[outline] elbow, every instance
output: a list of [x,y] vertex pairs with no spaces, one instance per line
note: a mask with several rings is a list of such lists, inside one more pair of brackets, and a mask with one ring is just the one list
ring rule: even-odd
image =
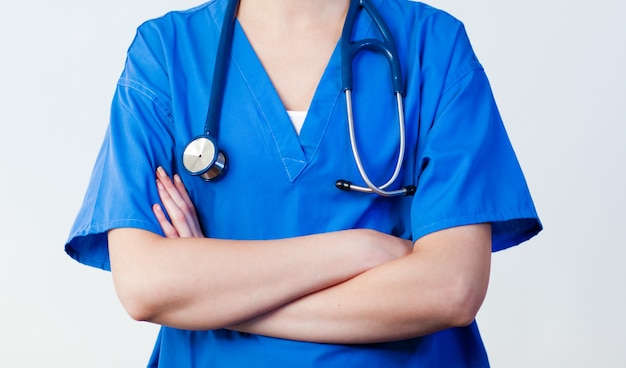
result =
[[469,301],[466,303],[460,304],[455,307],[450,315],[449,321],[450,327],[465,327],[470,325],[475,319],[480,308],[481,303],[477,303],[473,301]]
[[157,263],[147,256],[153,255],[158,247],[160,237],[142,230],[132,229],[116,229],[109,232],[108,237],[108,244],[111,263],[112,278],[116,293],[122,305],[131,318],[138,321],[153,321],[158,311],[159,305],[164,303],[159,300],[164,285],[159,285],[162,281],[158,267],[152,265]]
[[160,310],[162,305],[166,303],[163,297],[163,291],[166,285],[160,285],[157,277],[145,272],[142,267],[120,267],[120,265],[112,263],[112,278],[115,291],[122,306],[130,317],[135,320],[144,322],[154,322]]
[[147,302],[140,298],[126,298],[119,297],[120,301],[122,305],[127,313],[133,320],[143,322],[154,322],[156,314],[155,309]]
[[145,322],[153,322],[157,315],[157,304],[154,299],[154,294],[150,293],[147,287],[140,287],[127,280],[120,280],[114,276],[114,282],[115,288],[118,298],[126,312],[133,320]]
[[462,280],[458,282],[456,287],[451,287],[448,292],[448,300],[445,317],[450,327],[464,327],[470,325],[475,319],[482,305],[486,295],[488,281]]

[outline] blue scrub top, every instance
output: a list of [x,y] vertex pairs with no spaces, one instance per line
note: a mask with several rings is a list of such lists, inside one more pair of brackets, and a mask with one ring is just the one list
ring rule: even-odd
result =
[[[131,227],[162,233],[150,207],[159,200],[154,180],[156,167],[162,166],[170,173],[180,173],[197,209],[206,237],[236,239],[274,239],[355,228],[370,228],[413,240],[438,230],[469,224],[492,222],[494,252],[521,243],[542,230],[522,173],[497,110],[487,78],[474,53],[461,23],[447,14],[426,5],[405,0],[373,0],[394,35],[404,75],[407,152],[398,185],[417,185],[415,196],[389,198],[335,189],[335,180],[346,179],[359,184],[361,180],[351,154],[341,80],[341,56],[336,49],[320,81],[300,135],[296,133],[275,90],[240,26],[236,26],[220,121],[219,146],[229,156],[229,171],[219,182],[207,183],[184,172],[181,160],[183,148],[194,137],[203,133],[219,34],[227,0],[215,0],[188,11],[173,12],[142,25],[128,53],[127,61],[113,100],[110,123],[81,208],[65,248],[68,254],[83,264],[110,270],[106,232],[112,228]],[[162,327],[151,362],[152,366],[250,367],[344,367],[348,366],[421,367],[483,367],[489,364],[475,323],[465,328],[448,329],[425,337],[384,344],[338,345],[297,342],[229,331],[185,331]],[[395,101],[386,59],[372,53],[360,53],[354,61],[354,109],[358,143],[365,166],[375,183],[383,184],[394,170],[398,142]],[[354,39],[380,36],[371,19],[362,13],[354,29]]]

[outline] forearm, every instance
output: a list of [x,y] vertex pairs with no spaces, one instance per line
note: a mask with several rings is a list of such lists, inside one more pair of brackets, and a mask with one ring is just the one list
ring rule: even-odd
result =
[[384,257],[377,253],[368,252],[364,244],[361,253],[358,247],[364,239],[362,231],[349,231],[316,235],[298,238],[269,241],[235,241],[200,238],[188,238],[168,239],[144,231],[133,229],[119,229],[109,232],[109,244],[114,282],[120,299],[133,318],[185,329],[210,329],[219,328],[253,318],[303,296],[344,281],[382,262]]
[[[391,341],[420,336],[451,327],[467,325],[473,320],[485,296],[489,276],[490,254],[490,242],[486,240],[489,225],[471,229],[479,232],[480,244],[461,245],[417,246],[412,254],[374,268],[347,281],[304,297],[262,316],[231,328],[241,331],[296,340],[329,343],[369,343]],[[452,236],[452,242],[462,241],[463,237]]]

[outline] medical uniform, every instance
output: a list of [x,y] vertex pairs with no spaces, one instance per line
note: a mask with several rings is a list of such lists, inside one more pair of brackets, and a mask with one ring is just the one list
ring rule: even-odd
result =
[[[339,178],[362,184],[350,150],[344,95],[341,89],[341,59],[339,49],[335,50],[316,91],[300,135],[296,133],[277,94],[240,26],[236,25],[226,85],[218,141],[229,160],[229,170],[220,182],[208,183],[185,173],[181,163],[184,145],[203,132],[219,34],[227,0],[215,0],[188,11],[174,12],[141,25],[129,51],[125,69],[119,81],[112,106],[110,125],[96,163],[84,202],[66,245],[66,252],[81,263],[110,270],[106,234],[111,228],[130,227],[162,233],[150,207],[159,201],[155,183],[155,168],[162,165],[170,174],[179,172],[197,208],[206,237],[234,239],[274,239],[353,228],[370,228],[413,240],[435,231],[461,225],[492,222],[494,252],[527,240],[541,229],[526,183],[508,139],[483,70],[475,57],[462,25],[450,15],[423,4],[404,0],[373,0],[392,31],[404,72],[407,140],[406,159],[397,185],[417,185],[415,196],[386,198],[375,195],[340,191],[334,185]],[[150,365],[164,367],[482,367],[489,363],[475,323],[468,327],[448,329],[425,337],[389,343],[362,345],[339,345],[298,342],[224,330],[210,331],[185,331],[162,327]],[[375,183],[383,184],[393,172],[398,146],[396,107],[386,59],[373,53],[360,53],[354,61],[354,110],[358,143],[364,165]],[[380,37],[370,18],[361,12],[354,30],[354,39]]]

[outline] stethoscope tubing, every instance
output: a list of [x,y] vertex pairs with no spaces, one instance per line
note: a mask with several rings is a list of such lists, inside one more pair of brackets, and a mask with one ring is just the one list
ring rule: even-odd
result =
[[[381,15],[375,9],[369,0],[352,0],[350,6],[342,32],[341,39],[342,65],[342,90],[351,90],[353,86],[353,70],[352,61],[356,55],[363,50],[368,50],[385,56],[389,63],[392,77],[392,84],[394,92],[404,95],[404,83],[402,77],[401,66],[398,57],[398,53],[390,30]],[[359,8],[363,8],[373,20],[382,35],[383,40],[372,38],[368,38],[356,41],[352,41],[352,33]]]
[[[339,180],[335,185],[341,190],[352,190],[364,193],[374,193],[386,197],[405,195],[410,195],[414,193],[415,187],[411,186],[389,191],[385,189],[397,180],[402,167],[406,146],[405,122],[403,100],[404,88],[400,63],[397,57],[398,53],[390,30],[381,16],[373,7],[369,0],[351,1],[341,38],[342,60],[342,87],[345,94],[347,115],[352,154],[361,177],[367,187],[356,185],[344,180]],[[353,67],[353,58],[360,52],[366,50],[385,56],[388,61],[392,78],[393,91],[396,97],[399,128],[399,146],[398,155],[393,174],[385,184],[378,186],[372,182],[362,162],[357,143],[354,120],[352,97]],[[368,38],[352,42],[352,32],[359,8],[363,8],[373,20],[382,35],[383,40]]]
[[387,182],[380,186],[376,186],[369,177],[365,169],[361,159],[357,144],[352,104],[351,90],[346,90],[345,92],[350,140],[352,152],[356,165],[361,176],[367,187],[350,184],[348,189],[364,193],[375,193],[382,196],[387,197],[397,196],[411,194],[410,189],[404,188],[390,191],[384,190],[396,181],[401,170],[406,148],[406,143],[405,122],[403,110],[403,99],[400,93],[395,92],[398,110],[399,134],[399,142],[400,142],[397,160],[393,174]]
[[206,181],[216,181],[222,178],[228,166],[228,160],[226,154],[219,149],[217,142],[222,105],[232,46],[237,11],[239,4],[239,0],[233,0],[228,2],[219,38],[217,54],[214,66],[213,77],[203,134],[192,139],[184,148],[182,158],[183,167],[190,175],[197,176]]
[[209,104],[205,124],[205,134],[218,137],[219,124],[223,98],[231,52],[235,27],[237,11],[240,2],[236,0],[232,0],[228,2],[225,19],[221,29],[216,59],[214,67],[212,87],[209,99]]
[[[368,0],[351,0],[341,37],[342,77],[342,88],[345,94],[351,147],[354,159],[359,172],[367,187],[359,186],[344,180],[337,181],[336,185],[338,189],[378,194],[386,197],[404,195],[412,195],[415,191],[415,186],[410,185],[397,190],[385,190],[397,180],[402,167],[406,147],[405,124],[403,101],[404,88],[401,68],[396,47],[392,35],[383,18]],[[399,149],[394,171],[389,180],[381,186],[375,185],[369,177],[362,162],[356,139],[352,100],[353,62],[355,55],[364,50],[368,50],[385,56],[389,63],[392,79],[392,84],[397,103],[397,110],[399,126]],[[188,143],[183,152],[183,166],[190,175],[200,176],[204,181],[212,181],[220,179],[228,166],[227,156],[216,146],[225,85],[227,76],[239,0],[230,0],[227,5],[218,43],[217,55],[214,67],[213,78],[203,135],[197,137]],[[352,34],[359,9],[364,9],[373,20],[384,39],[367,38],[357,41],[352,41]]]

